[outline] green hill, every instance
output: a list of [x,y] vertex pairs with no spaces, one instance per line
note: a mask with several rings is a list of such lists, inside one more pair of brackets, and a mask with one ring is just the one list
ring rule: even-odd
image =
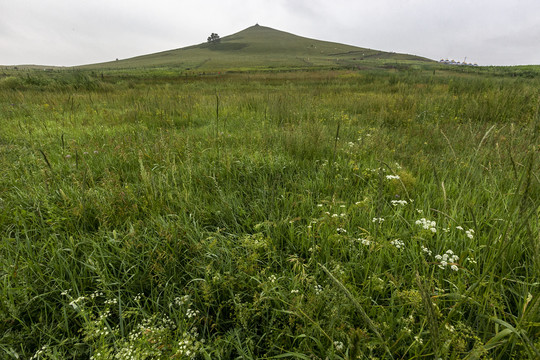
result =
[[432,61],[428,59],[412,55],[393,53],[306,38],[260,25],[255,25],[237,33],[221,38],[220,43],[202,43],[198,45],[120,60],[83,66],[83,68],[104,68],[115,69],[132,68],[175,67],[187,70],[216,70],[278,68],[290,68],[359,66],[388,61],[397,62],[404,62]]

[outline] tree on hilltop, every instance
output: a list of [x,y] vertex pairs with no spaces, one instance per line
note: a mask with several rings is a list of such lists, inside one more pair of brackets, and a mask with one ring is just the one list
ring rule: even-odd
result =
[[217,33],[213,33],[207,38],[207,42],[209,43],[213,43],[215,44],[220,43],[221,40],[219,35]]

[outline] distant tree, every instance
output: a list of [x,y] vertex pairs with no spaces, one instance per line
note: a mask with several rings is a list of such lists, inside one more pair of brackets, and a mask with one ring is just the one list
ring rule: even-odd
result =
[[213,33],[207,38],[207,42],[209,43],[213,43],[215,44],[220,43],[221,40],[219,35],[217,33]]

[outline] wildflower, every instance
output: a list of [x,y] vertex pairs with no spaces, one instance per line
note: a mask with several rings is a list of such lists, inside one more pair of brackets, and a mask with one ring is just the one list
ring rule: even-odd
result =
[[317,207],[323,207],[323,204],[317,204]]
[[380,217],[378,218],[373,218],[372,221],[373,223],[377,222],[380,223],[384,222],[384,218],[380,218]]
[[396,240],[392,240],[390,243],[396,247],[398,249],[400,249],[405,246],[404,242],[399,239],[394,239]]
[[347,230],[343,228],[339,227],[341,228],[337,228],[337,232],[340,234],[345,233],[347,233]]
[[70,156],[69,154],[64,157],[68,159],[71,158],[71,154]]
[[113,305],[117,304],[117,299],[115,298],[111,299],[109,299],[105,300],[105,304],[108,305]]
[[295,289],[293,289],[292,291],[291,289],[291,294],[295,294],[299,293],[299,290]]
[[100,153],[96,150],[95,149],[93,153],[95,154],[97,154]]
[[429,255],[432,255],[432,251],[427,248],[423,246],[421,246],[423,252]]
[[334,341],[334,343],[333,343],[337,351],[342,351],[344,348],[344,344],[342,342],[338,341]]
[[463,227],[459,226],[456,226],[456,229],[460,230],[464,230]]
[[324,288],[320,285],[315,285],[314,288],[315,293],[318,295],[321,293],[322,293],[323,289]]
[[277,279],[276,275],[271,275],[268,279],[270,282],[275,283],[275,282]]
[[423,228],[424,229],[432,231],[434,234],[437,231],[435,227],[437,222],[428,220],[428,219],[423,218],[419,220],[418,219],[415,223],[418,225],[421,225]]
[[86,152],[83,152],[83,155],[88,155],[90,153]]
[[466,235],[469,239],[473,239],[474,237],[474,230],[472,229],[470,229],[466,231]]
[[405,200],[391,200],[391,204],[394,206],[402,205],[401,206],[407,205],[407,201]]
[[442,269],[444,269],[450,264],[451,264],[450,268],[454,271],[458,271],[459,269],[457,265],[455,263],[459,260],[459,256],[455,255],[453,251],[449,249],[442,255],[436,255],[435,258],[439,262],[438,267]]
[[386,179],[392,180],[396,179],[394,180],[399,180],[400,178],[400,176],[398,175],[386,175]]
[[424,211],[420,209],[416,209],[417,213],[422,214],[423,212]]
[[190,308],[188,308],[186,312],[186,316],[189,318],[191,318],[196,316],[200,313],[199,312],[198,310],[194,310]]
[[359,238],[358,241],[360,241],[363,245],[368,246],[372,243],[371,242],[369,239],[363,239]]
[[335,218],[339,216],[338,214],[332,214],[331,218],[332,217]]

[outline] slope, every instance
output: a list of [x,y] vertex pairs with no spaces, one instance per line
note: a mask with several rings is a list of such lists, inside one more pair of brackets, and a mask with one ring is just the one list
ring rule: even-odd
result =
[[133,68],[176,67],[187,70],[220,70],[274,68],[294,68],[332,66],[359,66],[364,62],[385,60],[404,61],[431,61],[417,56],[386,52],[302,37],[267,27],[255,25],[237,33],[221,38],[221,43],[203,43],[193,46],[135,57],[127,59],[83,66],[85,68]]

